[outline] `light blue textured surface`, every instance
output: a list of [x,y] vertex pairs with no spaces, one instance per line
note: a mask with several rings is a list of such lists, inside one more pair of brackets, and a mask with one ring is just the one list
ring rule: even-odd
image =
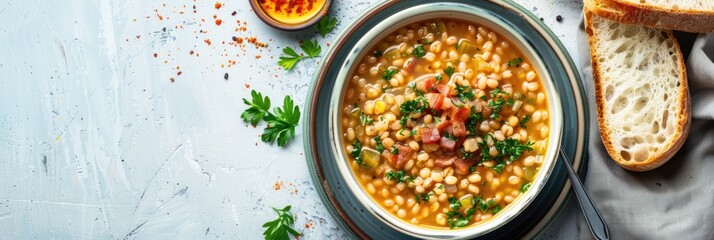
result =
[[[246,1],[229,1],[218,11],[213,6],[214,2],[172,1],[78,1],[2,0],[0,4],[0,238],[22,239],[75,238],[90,239],[143,238],[213,238],[260,239],[263,223],[276,217],[270,208],[291,205],[297,218],[296,228],[305,233],[305,239],[339,238],[344,235],[328,215],[313,187],[304,161],[301,132],[285,149],[259,141],[264,124],[255,128],[241,121],[239,115],[245,108],[242,102],[252,88],[272,97],[275,105],[288,93],[302,106],[317,59],[300,62],[293,71],[284,71],[275,64],[284,46],[298,47],[297,40],[316,37],[323,46],[333,41],[334,32],[323,39],[309,31],[290,33],[269,28],[255,17]],[[574,59],[578,59],[575,37],[581,6],[578,0],[516,0],[538,16],[557,34]],[[343,22],[336,27],[340,30],[359,13],[377,1],[335,1],[331,12]],[[270,45],[265,48],[256,48],[247,43],[244,48],[220,44],[235,35],[243,37],[254,36]],[[545,233],[545,237],[571,237],[556,225]],[[236,20],[247,22],[247,32],[235,32]],[[225,21],[220,27],[213,23],[213,14]],[[229,59],[237,61],[235,66],[221,68]],[[563,15],[563,23],[556,22],[556,15]],[[206,38],[213,40],[210,47],[202,41]],[[224,73],[229,73],[229,80],[223,80]],[[188,54],[193,49],[200,57]],[[194,3],[198,13],[191,13]],[[278,191],[274,185],[283,183]]]

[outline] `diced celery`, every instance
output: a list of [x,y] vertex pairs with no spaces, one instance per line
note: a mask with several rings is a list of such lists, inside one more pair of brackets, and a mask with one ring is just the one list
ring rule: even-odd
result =
[[467,210],[473,207],[473,195],[471,194],[467,194],[463,196],[459,199],[459,200],[461,204],[461,209],[464,213],[465,215]]
[[391,46],[384,51],[383,57],[384,57],[390,62],[400,58],[401,56],[401,52],[399,51],[398,46]]
[[363,147],[362,150],[362,156],[365,169],[366,168],[370,171],[374,171],[379,166],[381,159],[381,154],[375,150],[371,148]]
[[527,167],[523,168],[524,172],[524,176],[526,180],[532,181],[536,175],[537,169],[534,168],[536,167]]
[[473,55],[478,53],[479,51],[478,47],[469,40],[467,39],[463,39],[463,38],[458,41],[457,46],[457,51],[461,54],[468,54],[469,56],[473,56]]

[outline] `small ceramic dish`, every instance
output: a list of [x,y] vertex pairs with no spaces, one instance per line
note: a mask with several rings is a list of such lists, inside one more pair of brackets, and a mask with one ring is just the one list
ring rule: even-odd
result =
[[[564,166],[556,158],[559,145],[573,160],[573,165],[583,174],[582,164],[587,161],[586,147],[588,125],[583,86],[577,74],[577,70],[567,52],[552,33],[535,16],[511,1],[486,1],[450,0],[441,2],[423,1],[388,1],[378,4],[361,15],[341,33],[332,47],[325,55],[325,59],[319,67],[308,94],[304,120],[305,152],[309,168],[318,193],[340,228],[345,230],[354,237],[364,238],[395,239],[427,238],[432,239],[459,238],[512,239],[535,236],[550,223],[559,212],[570,191]],[[339,131],[339,108],[345,89],[345,80],[352,70],[354,63],[386,33],[412,22],[435,18],[459,19],[488,27],[509,39],[531,60],[543,79],[549,101],[549,110],[553,116],[551,124],[550,140],[545,162],[531,188],[528,192],[492,219],[467,228],[451,230],[419,227],[397,219],[374,202],[355,180],[354,175],[348,165]]]
[[[265,23],[274,28],[289,31],[298,31],[310,27],[319,21],[322,17],[326,15],[332,2],[331,0],[315,0],[314,2],[304,1],[308,5],[302,6],[285,6],[291,4],[295,1],[260,0],[248,0],[255,14]],[[281,5],[276,8],[276,3]]]

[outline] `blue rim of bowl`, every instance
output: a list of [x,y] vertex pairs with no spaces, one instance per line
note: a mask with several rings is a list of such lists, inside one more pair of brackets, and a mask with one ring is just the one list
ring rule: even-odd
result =
[[[330,92],[334,84],[337,68],[328,66],[342,63],[348,54],[345,49],[350,49],[358,39],[349,37],[363,35],[369,28],[393,13],[412,6],[420,5],[422,1],[396,1],[377,4],[363,14],[340,34],[318,69],[307,96],[303,127],[306,157],[309,169],[318,194],[328,210],[339,226],[353,237],[365,238],[378,236],[382,238],[410,238],[388,227],[365,212],[364,208],[356,203],[354,195],[344,186],[344,181],[337,171],[334,165],[335,156],[331,156],[330,143],[325,141],[331,133],[327,126]],[[479,7],[491,12],[523,31],[523,36],[529,39],[544,60],[562,99],[564,119],[562,147],[573,160],[573,164],[583,175],[587,161],[587,150],[584,146],[587,139],[587,114],[584,96],[584,90],[575,66],[567,51],[551,31],[531,13],[512,1],[493,1],[473,2],[465,0],[441,1],[444,2],[460,3]],[[563,203],[570,195],[570,186],[561,161],[557,161],[551,177],[533,204],[512,221],[497,230],[482,236],[488,238],[535,236],[553,221],[562,209]],[[527,227],[513,228],[514,224]]]
[[[367,212],[373,215],[387,225],[403,233],[419,238],[435,238],[478,237],[496,229],[510,221],[527,208],[543,187],[554,167],[562,134],[562,111],[560,98],[554,87],[554,83],[535,49],[528,44],[526,39],[515,30],[496,16],[487,13],[481,9],[473,6],[457,3],[439,2],[421,4],[400,10],[374,26],[359,39],[341,65],[332,92],[329,127],[334,131],[329,142],[334,144],[332,156],[336,157],[337,166],[344,176],[347,187],[354,193],[359,204],[366,207]],[[550,115],[549,120],[550,124],[548,146],[541,169],[532,182],[530,189],[504,208],[490,219],[464,228],[448,229],[430,227],[415,225],[396,217],[386,209],[375,202],[357,180],[357,175],[349,165],[350,161],[344,148],[345,141],[342,136],[341,108],[343,101],[343,95],[346,91],[348,80],[355,70],[355,65],[366,55],[372,54],[365,50],[372,49],[377,43],[373,40],[382,39],[387,35],[407,25],[431,19],[442,19],[469,22],[479,26],[483,26],[500,34],[499,38],[505,38],[510,40],[513,47],[520,50],[522,54],[540,74],[549,104]],[[333,62],[332,69],[336,68],[337,64]]]

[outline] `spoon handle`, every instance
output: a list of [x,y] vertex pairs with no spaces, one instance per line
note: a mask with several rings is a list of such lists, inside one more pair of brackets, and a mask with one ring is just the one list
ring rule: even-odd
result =
[[598,239],[609,239],[609,231],[606,222],[604,221],[596,207],[585,190],[582,183],[573,169],[566,153],[560,147],[560,155],[561,155],[569,174],[572,185],[586,220],[594,237]]

